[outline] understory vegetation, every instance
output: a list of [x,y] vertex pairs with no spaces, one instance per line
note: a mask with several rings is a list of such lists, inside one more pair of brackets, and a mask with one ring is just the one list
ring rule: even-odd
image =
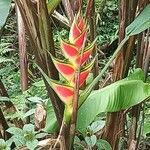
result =
[[150,72],[150,5],[148,0],[141,1],[137,0],[67,0],[1,0],[0,3],[0,150],[48,150],[52,149],[69,150],[150,150],[150,143]]

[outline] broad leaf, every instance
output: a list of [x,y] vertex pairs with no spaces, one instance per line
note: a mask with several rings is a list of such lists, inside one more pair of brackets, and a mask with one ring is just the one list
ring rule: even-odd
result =
[[126,35],[129,36],[135,35],[138,34],[143,31],[149,28],[150,26],[150,4],[148,5],[147,5],[144,9],[136,18],[126,29]]
[[46,107],[47,116],[46,121],[45,129],[44,129],[46,132],[53,133],[57,131],[58,130],[58,126],[55,114],[51,103],[49,102],[51,101],[48,101]]
[[150,119],[148,117],[146,120],[145,118],[144,127],[144,131],[143,131],[145,136],[147,136],[145,135],[150,133]]
[[23,127],[23,131],[32,132],[34,132],[34,125],[32,124],[25,124]]
[[16,135],[23,136],[24,133],[22,129],[15,127],[10,127],[8,130],[7,128],[7,132],[12,133],[10,134]]
[[111,145],[105,140],[99,139],[99,141],[98,139],[96,144],[98,148],[98,150],[112,150]]
[[30,110],[26,112],[23,116],[23,119],[34,114],[35,113],[35,109],[30,109]]
[[104,112],[114,112],[130,108],[130,107],[140,103],[141,102],[150,96],[150,85],[140,80],[122,80],[124,81],[119,81],[112,84],[102,89],[98,90],[95,91],[91,93],[85,102],[81,107],[79,110],[78,114],[77,127],[81,132],[85,130],[88,125],[92,122],[99,113]]
[[117,55],[120,50],[121,50],[122,46],[126,43],[130,36],[138,34],[142,32],[150,27],[150,4],[148,5],[144,8],[144,9],[137,17],[126,29],[126,33],[125,37],[118,46],[116,50],[112,56],[106,64],[104,68],[102,69],[100,73],[93,81],[84,92],[83,94],[82,92],[82,97],[79,102],[81,106],[87,98],[88,96],[91,92],[96,84],[98,83],[102,76],[108,68]]
[[11,1],[12,0],[1,0],[0,3],[0,30],[3,25],[4,25],[9,12]]
[[92,126],[89,126],[91,131],[93,131],[93,133],[95,133],[102,129],[105,125],[105,121],[99,120],[94,122],[90,125]]
[[86,135],[85,140],[88,146],[92,147],[96,144],[97,138],[95,135],[93,135],[89,137],[87,136]]
[[26,144],[27,148],[30,150],[35,150],[35,148],[36,148],[38,144],[38,140],[36,139],[35,139],[31,141],[27,141]]

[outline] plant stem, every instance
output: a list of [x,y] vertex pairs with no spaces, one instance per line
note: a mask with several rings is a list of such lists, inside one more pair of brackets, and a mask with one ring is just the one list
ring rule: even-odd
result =
[[75,74],[75,79],[76,83],[75,81],[75,87],[74,92],[75,90],[74,94],[73,103],[73,111],[71,120],[70,133],[70,150],[74,149],[73,148],[74,139],[76,127],[77,115],[78,107],[79,93],[79,82],[80,78],[79,80],[80,71],[80,67],[77,72]]
[[[37,63],[47,75],[53,79],[58,79],[59,77],[58,72],[55,67],[48,53],[49,52],[53,55],[55,56],[55,50],[51,25],[50,22],[47,7],[46,0],[42,1],[38,0],[34,4],[33,1],[25,0],[15,0],[15,1],[19,8],[25,27],[26,30],[29,37],[29,42],[31,42],[32,49]],[[45,80],[44,80],[47,91],[52,103],[56,116],[59,126],[61,126],[61,124],[63,117],[64,106],[56,94]]]
[[[6,140],[10,138],[11,136],[11,134],[5,131],[9,128],[9,127],[7,122],[2,111],[1,106],[0,109],[0,119],[1,117],[0,122],[0,126],[1,124],[4,131],[3,135],[4,136],[0,138],[4,138]],[[1,131],[2,131],[2,130],[1,129]],[[0,133],[1,133],[1,132],[0,131]]]
[[79,108],[84,102],[88,96],[89,94],[93,89],[97,83],[101,78],[102,76],[110,65],[116,56],[117,56],[118,52],[120,52],[120,51],[122,47],[127,41],[129,38],[129,36],[126,36],[121,42],[112,56],[106,64],[104,68],[102,69],[100,73],[93,81],[85,90],[82,94],[81,92],[79,104]]
[[70,133],[69,135],[70,131],[69,133],[70,129],[70,125],[72,113],[72,105],[68,105],[68,106],[66,105],[64,112],[63,120],[61,126],[57,140],[54,146],[54,148],[56,147],[59,142],[61,147],[62,144],[63,146],[64,147],[60,149],[62,150],[69,150],[70,144],[69,145],[70,141]]

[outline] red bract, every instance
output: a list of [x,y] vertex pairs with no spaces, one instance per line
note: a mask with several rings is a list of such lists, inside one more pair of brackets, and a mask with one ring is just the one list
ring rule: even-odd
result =
[[69,37],[69,41],[66,41],[62,39],[61,38],[60,47],[63,54],[66,59],[65,60],[61,60],[52,56],[51,56],[54,63],[56,67],[59,72],[64,78],[66,82],[66,84],[62,84],[61,82],[56,82],[52,80],[52,87],[56,93],[57,93],[60,98],[66,105],[69,104],[69,106],[72,102],[74,94],[75,80],[75,74],[78,69],[81,68],[79,76],[79,87],[81,87],[84,82],[91,71],[92,68],[94,64],[94,58],[90,63],[85,65],[85,64],[89,58],[93,49],[94,49],[95,44],[95,40],[92,44],[88,44],[88,45],[85,49],[85,45],[87,33],[88,30],[85,18],[83,18],[79,13],[74,19],[74,20],[71,27]]
[[53,89],[57,94],[62,101],[67,105],[67,104],[71,104],[72,103],[73,95],[74,95],[73,91],[73,87],[71,87],[68,85],[64,85],[58,82],[56,82],[52,80],[51,82],[53,83],[51,84]]

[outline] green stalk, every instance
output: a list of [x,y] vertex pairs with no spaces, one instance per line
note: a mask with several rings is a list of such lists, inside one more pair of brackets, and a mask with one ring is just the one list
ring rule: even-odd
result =
[[56,8],[59,4],[61,1],[62,0],[52,0],[48,2],[47,5],[49,15],[51,15]]
[[93,89],[97,83],[98,83],[102,76],[106,71],[114,59],[117,55],[120,50],[121,50],[122,46],[126,43],[129,38],[129,36],[126,36],[119,45],[115,52],[114,53],[105,66],[101,71],[100,73],[93,81],[85,90],[83,93],[81,93],[79,101],[79,107],[83,104]]

